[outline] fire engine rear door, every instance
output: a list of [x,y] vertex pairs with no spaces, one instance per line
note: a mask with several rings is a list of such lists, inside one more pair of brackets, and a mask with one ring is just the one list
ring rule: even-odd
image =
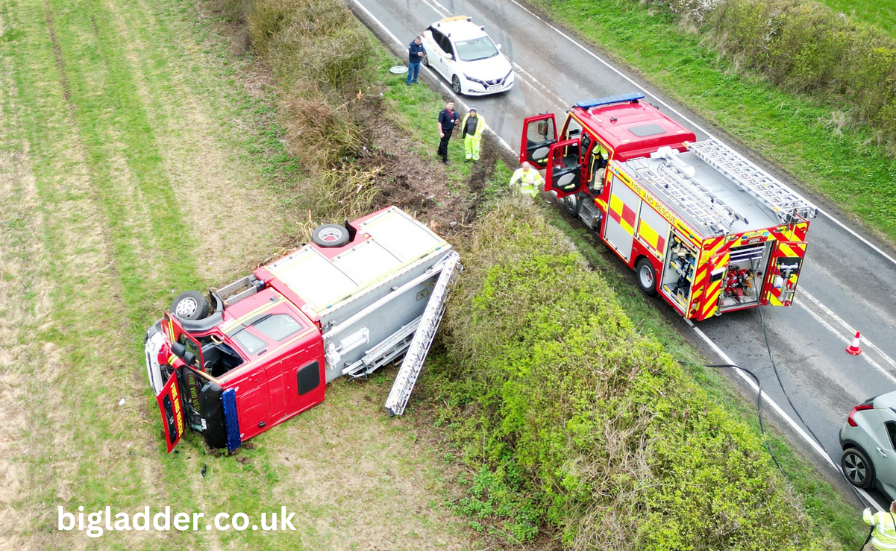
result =
[[807,242],[777,242],[771,253],[771,257],[768,265],[761,295],[761,304],[776,306],[790,306],[794,296],[801,267],[807,246]]
[[528,161],[539,169],[544,169],[547,164],[550,146],[557,141],[557,135],[554,114],[543,114],[537,116],[526,118],[524,122],[520,153],[520,162]]
[[637,214],[640,209],[641,201],[640,197],[615,176],[612,181],[604,233],[604,240],[613,247],[622,258],[629,262],[631,257],[634,230],[637,225]]
[[571,140],[565,140],[551,145],[549,155],[549,163],[545,179],[545,191],[556,191],[558,199],[575,193],[580,189],[582,168],[581,160],[576,155],[571,161],[566,149],[573,149],[580,152],[580,138]]

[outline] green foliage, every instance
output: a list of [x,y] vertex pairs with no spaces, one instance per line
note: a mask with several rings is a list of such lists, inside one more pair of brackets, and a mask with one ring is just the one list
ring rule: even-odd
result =
[[785,90],[811,94],[824,100],[849,101],[854,107],[853,117],[866,121],[879,130],[892,146],[896,139],[896,40],[878,27],[839,15],[826,5],[814,1],[792,0],[725,0],[718,2],[695,0],[654,0],[700,25],[721,52],[745,66],[755,70]]
[[[626,316],[606,282],[587,267],[570,242],[547,223],[530,201],[519,198],[502,201],[481,221],[445,319],[446,341],[451,360],[434,366],[449,405],[442,416],[484,486],[506,492],[497,503],[516,502],[540,514],[538,520],[561,530],[564,546],[571,549],[651,549],[661,550],[774,549],[832,549],[831,542],[816,537],[798,502],[772,468],[759,437],[711,401],[657,342],[642,335]],[[500,517],[507,517],[491,499],[478,497],[475,483],[469,502]],[[516,490],[516,497],[507,497],[507,488]],[[492,476],[480,474],[486,466]]]

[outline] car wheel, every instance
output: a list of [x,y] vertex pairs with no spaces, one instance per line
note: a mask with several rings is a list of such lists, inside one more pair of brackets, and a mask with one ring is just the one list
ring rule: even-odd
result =
[[652,296],[656,294],[657,290],[656,272],[653,266],[649,260],[645,258],[641,258],[637,263],[635,268],[638,285],[645,293]]
[[428,57],[427,53],[424,52],[424,54],[422,58],[422,62],[423,66],[428,67],[430,67],[429,60],[428,62]]
[[859,448],[847,448],[843,453],[840,460],[840,464],[844,474],[849,482],[856,487],[863,489],[867,489],[871,487],[873,483],[875,474],[873,465],[868,459],[866,455]]
[[459,79],[456,74],[452,78],[452,89],[455,93],[460,95],[461,93],[461,85]]
[[197,291],[187,291],[177,296],[171,304],[170,312],[182,320],[196,320],[205,318],[209,312],[209,304],[203,295]]
[[561,200],[562,203],[566,211],[571,215],[578,218],[579,209],[581,208],[581,202],[579,199],[577,194],[571,194],[573,195],[568,195]]
[[313,243],[321,247],[328,248],[342,247],[349,242],[349,234],[346,228],[337,224],[324,224],[314,229],[311,237]]

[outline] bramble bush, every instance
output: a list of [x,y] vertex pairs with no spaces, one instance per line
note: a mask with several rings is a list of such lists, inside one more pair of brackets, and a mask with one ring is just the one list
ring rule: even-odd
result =
[[847,101],[853,106],[852,117],[870,124],[892,147],[896,139],[896,41],[883,31],[865,23],[854,21],[818,2],[801,0],[653,0],[698,25],[712,40],[721,53],[760,73],[773,83],[789,91],[806,93],[824,100]]
[[[377,188],[372,184],[379,169],[375,167],[357,168],[353,161],[371,148],[375,124],[382,108],[378,95],[366,93],[376,62],[371,38],[343,4],[332,0],[223,0],[222,10],[232,21],[244,21],[252,50],[263,58],[275,76],[281,101],[279,112],[285,132],[284,145],[307,172],[295,196],[287,201],[292,208],[321,220],[351,219],[367,213],[376,200]],[[316,224],[313,219],[303,225],[305,237]]]
[[[591,271],[569,241],[546,222],[529,200],[509,199],[481,219],[446,315],[442,337],[450,359],[431,366],[441,398],[447,405],[440,420],[475,472],[487,467],[492,477],[479,476],[478,503],[516,503],[525,514],[537,512],[536,518],[511,518],[510,526],[531,525],[557,529],[565,549],[738,550],[833,549],[833,544],[814,527],[783,479],[774,471],[760,439],[739,421],[714,404],[657,342],[641,334],[618,305],[613,292],[599,275]],[[506,492],[515,487],[516,496],[488,497],[489,488]],[[531,527],[513,533],[524,539],[538,533]],[[500,519],[502,506],[489,509]]]

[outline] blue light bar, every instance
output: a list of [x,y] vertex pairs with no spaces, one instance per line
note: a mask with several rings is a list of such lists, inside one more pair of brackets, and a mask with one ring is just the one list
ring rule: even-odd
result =
[[625,94],[578,102],[575,106],[587,110],[595,107],[617,103],[630,102],[634,102],[643,99],[644,95],[641,93],[628,93],[630,94]]

